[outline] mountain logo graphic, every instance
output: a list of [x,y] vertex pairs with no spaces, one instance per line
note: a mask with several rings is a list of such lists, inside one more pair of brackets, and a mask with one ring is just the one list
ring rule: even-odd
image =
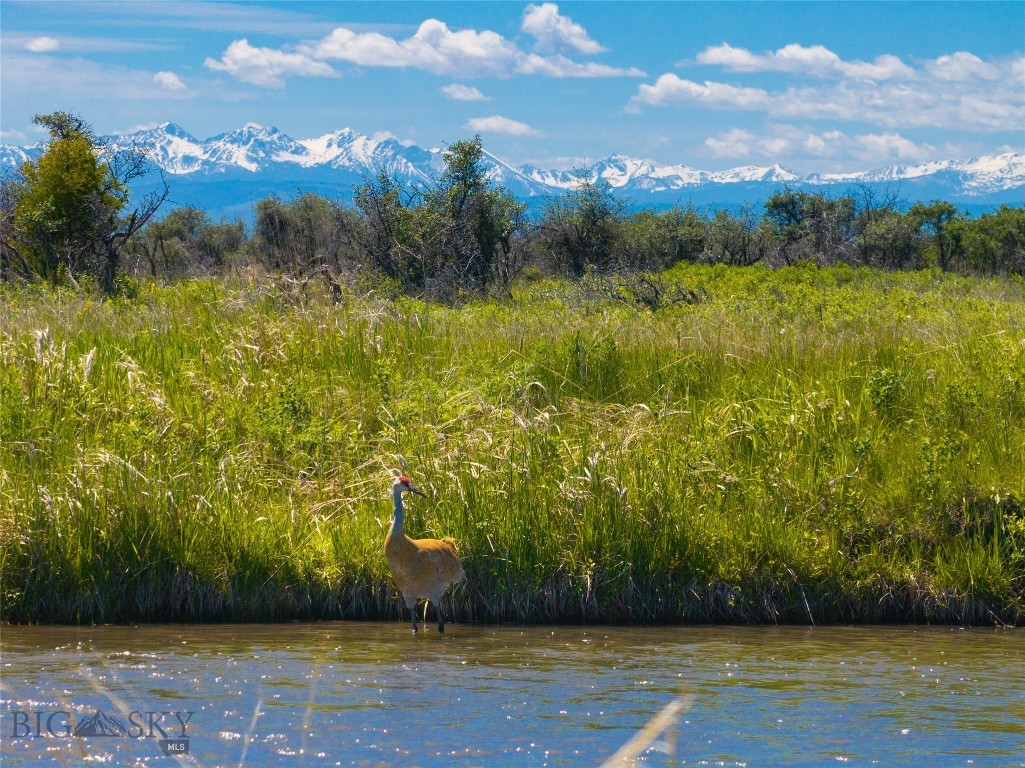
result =
[[77,737],[127,737],[128,733],[126,727],[118,718],[109,716],[97,709],[92,716],[87,717],[80,722],[75,730],[73,735]]

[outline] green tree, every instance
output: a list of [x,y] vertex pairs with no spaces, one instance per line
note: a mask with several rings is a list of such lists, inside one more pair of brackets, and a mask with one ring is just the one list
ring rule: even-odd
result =
[[520,266],[520,253],[514,240],[525,224],[525,206],[514,198],[509,191],[491,180],[480,137],[454,143],[444,153],[445,169],[435,183],[427,189],[405,190],[384,172],[355,189],[354,203],[361,216],[360,240],[364,261],[385,275],[400,282],[405,290],[417,291],[438,299],[454,298],[461,291],[480,292],[495,284],[507,285]]
[[709,223],[705,255],[711,262],[737,266],[749,266],[765,259],[767,234],[750,209],[745,208],[734,216],[728,209],[720,209]]
[[114,290],[122,250],[129,238],[149,220],[167,196],[166,180],[162,189],[145,197],[139,207],[130,210],[129,183],[150,171],[143,153],[135,148],[105,147],[98,144],[90,129],[81,118],[63,111],[47,115],[37,115],[33,121],[50,131],[50,143],[40,157],[24,164],[14,192],[13,230],[23,262],[31,275],[55,283],[65,278],[74,284],[77,275],[90,274],[108,294]]
[[958,235],[967,267],[973,270],[994,273],[1008,272],[1025,275],[1025,208],[1002,205],[996,212],[982,215],[976,219],[953,222],[950,226],[959,230]]
[[367,179],[354,190],[353,203],[360,216],[361,227],[356,231],[363,264],[407,286],[413,282],[411,274],[411,249],[407,248],[408,235],[412,218],[409,209],[413,196],[405,191],[386,171],[382,170],[377,177]]
[[128,253],[135,257],[138,267],[145,263],[146,271],[153,277],[182,275],[193,271],[206,272],[223,267],[230,254],[240,251],[245,238],[245,230],[242,221],[212,225],[206,213],[194,207],[185,206],[172,210],[163,220],[154,220],[133,236],[128,246]]
[[355,241],[355,218],[351,211],[322,196],[312,193],[306,193],[286,203],[276,198],[267,198],[258,202],[251,246],[264,265],[270,270],[278,272],[303,286],[313,277],[324,278],[337,299],[341,294],[341,274],[348,269]]
[[17,205],[18,185],[13,179],[4,176],[0,180],[0,281],[13,281],[17,279],[31,279],[31,273],[25,261],[15,228],[15,214]]
[[921,241],[921,236],[918,228],[912,219],[892,206],[887,205],[864,212],[858,218],[858,234],[855,241],[860,258],[865,265],[887,269],[914,269],[919,267],[919,248]]
[[789,265],[797,261],[814,261],[825,264],[849,260],[849,248],[855,236],[855,199],[846,196],[833,199],[822,194],[797,191],[787,188],[772,195],[765,203],[765,218],[772,227],[784,262]]
[[949,202],[935,200],[929,203],[916,203],[909,208],[908,215],[925,237],[924,253],[928,261],[935,263],[943,270],[951,269],[960,255],[960,231],[958,227],[950,227],[952,223],[964,219],[963,215]]
[[429,224],[436,242],[447,252],[442,259],[444,265],[453,271],[457,286],[465,290],[483,290],[496,281],[507,283],[517,269],[510,257],[513,252],[512,238],[524,225],[525,205],[517,201],[506,188],[493,182],[485,162],[481,138],[478,134],[472,139],[455,142],[444,153],[445,168],[436,187],[425,196],[424,204],[431,217]]
[[587,170],[579,170],[577,183],[573,189],[551,200],[544,206],[539,236],[558,267],[577,277],[582,276],[589,267],[602,272],[607,272],[621,265],[624,225],[627,203],[615,197],[607,181],[600,179],[591,180]]
[[630,267],[641,269],[666,269],[681,261],[698,261],[704,252],[707,234],[707,221],[692,207],[683,208],[676,206],[666,211],[643,210],[629,216],[624,225],[624,258]]

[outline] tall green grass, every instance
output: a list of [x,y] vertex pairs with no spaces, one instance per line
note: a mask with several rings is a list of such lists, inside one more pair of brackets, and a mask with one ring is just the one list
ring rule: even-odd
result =
[[538,282],[522,286],[510,299],[450,308],[350,294],[338,305],[257,280],[140,286],[138,295],[100,303],[80,293],[31,289],[0,292],[0,592],[4,620],[57,622],[392,617],[402,614],[382,553],[394,470],[408,472],[431,498],[411,501],[407,527],[412,535],[455,537],[464,556],[468,584],[451,598],[457,621],[1025,622],[1025,283],[926,273],[685,266],[661,277],[706,300],[652,311],[607,298],[589,283]]

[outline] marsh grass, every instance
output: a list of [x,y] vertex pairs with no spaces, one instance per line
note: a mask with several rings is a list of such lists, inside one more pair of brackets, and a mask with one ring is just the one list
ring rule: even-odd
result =
[[347,294],[338,305],[257,279],[143,286],[132,297],[100,302],[80,293],[9,289],[0,295],[0,572],[4,620],[56,622],[244,620],[401,616],[382,553],[393,470],[407,471],[430,496],[413,502],[407,525],[412,535],[455,537],[463,554],[469,582],[450,599],[455,619],[481,621],[1024,622],[1025,616],[1025,286],[1021,281],[980,280],[935,273],[686,266],[662,276],[704,300],[653,311],[604,298],[592,285],[541,281],[520,287],[511,299],[449,307]]

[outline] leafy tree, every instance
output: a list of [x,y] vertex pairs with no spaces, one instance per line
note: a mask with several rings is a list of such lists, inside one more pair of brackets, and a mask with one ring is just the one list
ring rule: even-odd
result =
[[720,209],[709,223],[706,245],[706,257],[714,262],[737,266],[747,266],[762,261],[766,254],[766,236],[753,213],[747,208],[734,217],[727,209]]
[[144,261],[151,277],[181,275],[195,270],[206,272],[224,265],[229,255],[240,250],[245,238],[245,229],[241,221],[216,225],[211,223],[206,213],[194,207],[186,206],[172,210],[164,219],[152,221],[132,238],[128,246],[128,252],[136,257],[138,264]]
[[411,282],[410,267],[410,250],[406,247],[411,217],[408,208],[413,198],[383,169],[376,178],[368,179],[354,190],[354,206],[361,216],[362,227],[356,232],[365,265],[407,286]]
[[897,270],[919,268],[919,251],[921,236],[919,229],[908,215],[902,213],[894,207],[888,205],[873,210],[869,213],[859,216],[858,221],[859,232],[855,242],[857,250],[864,263],[870,266]]
[[31,274],[22,254],[20,244],[15,234],[15,214],[17,203],[18,186],[14,180],[3,176],[0,180],[0,281],[12,281],[19,278],[30,278]]
[[908,215],[925,237],[925,253],[928,259],[945,270],[950,269],[960,254],[959,228],[949,226],[952,222],[956,222],[964,218],[952,203],[941,201],[933,201],[929,203],[916,203],[909,208]]
[[340,278],[349,265],[354,239],[354,218],[350,211],[319,195],[308,192],[287,203],[275,198],[262,199],[257,205],[252,246],[264,266],[304,285],[315,275],[325,279],[337,298],[341,291]]
[[435,298],[451,298],[460,291],[482,291],[494,284],[508,284],[521,265],[520,250],[515,247],[515,237],[525,225],[525,206],[514,198],[508,190],[492,181],[486,164],[480,137],[454,143],[444,153],[445,169],[435,184],[428,189],[405,191],[384,172],[355,189],[354,203],[361,216],[359,238],[365,261],[385,275],[400,282],[405,289],[423,292]]
[[707,234],[707,221],[692,207],[683,208],[676,206],[666,211],[643,210],[631,215],[625,222],[624,233],[624,257],[630,267],[645,269],[665,269],[681,261],[697,261],[704,252]]
[[442,258],[442,264],[453,271],[458,286],[465,290],[482,290],[495,281],[508,282],[518,267],[510,259],[513,235],[524,226],[525,205],[517,201],[507,189],[492,182],[485,162],[481,139],[478,134],[472,139],[455,142],[444,153],[445,167],[437,186],[425,196],[424,205],[430,216],[429,224],[436,241],[447,253]]
[[820,263],[833,263],[848,259],[848,248],[854,237],[855,201],[848,196],[832,199],[820,193],[810,193],[787,188],[772,195],[765,203],[765,218],[772,227],[780,247],[780,254],[787,265],[797,261],[816,261]]
[[571,190],[549,201],[543,208],[540,236],[558,266],[578,278],[590,267],[603,272],[620,265],[621,249],[624,232],[623,223],[628,203],[615,197],[608,182],[600,179],[592,180],[586,170],[579,170],[577,185]]
[[992,273],[1007,272],[1025,275],[1025,208],[1002,205],[996,212],[983,215],[973,220],[964,219],[950,224],[952,228],[959,230],[957,234],[968,268]]
[[129,183],[151,171],[143,153],[134,147],[102,147],[96,140],[87,124],[81,118],[68,113],[59,112],[47,115],[37,115],[33,121],[50,131],[50,144],[40,157],[24,164],[14,192],[13,229],[26,270],[33,275],[55,283],[65,278],[75,284],[75,276],[84,273],[95,277],[104,291],[113,293],[122,251],[130,237],[148,221],[167,197],[168,189],[165,180],[161,190],[146,196],[138,207],[130,210]]

